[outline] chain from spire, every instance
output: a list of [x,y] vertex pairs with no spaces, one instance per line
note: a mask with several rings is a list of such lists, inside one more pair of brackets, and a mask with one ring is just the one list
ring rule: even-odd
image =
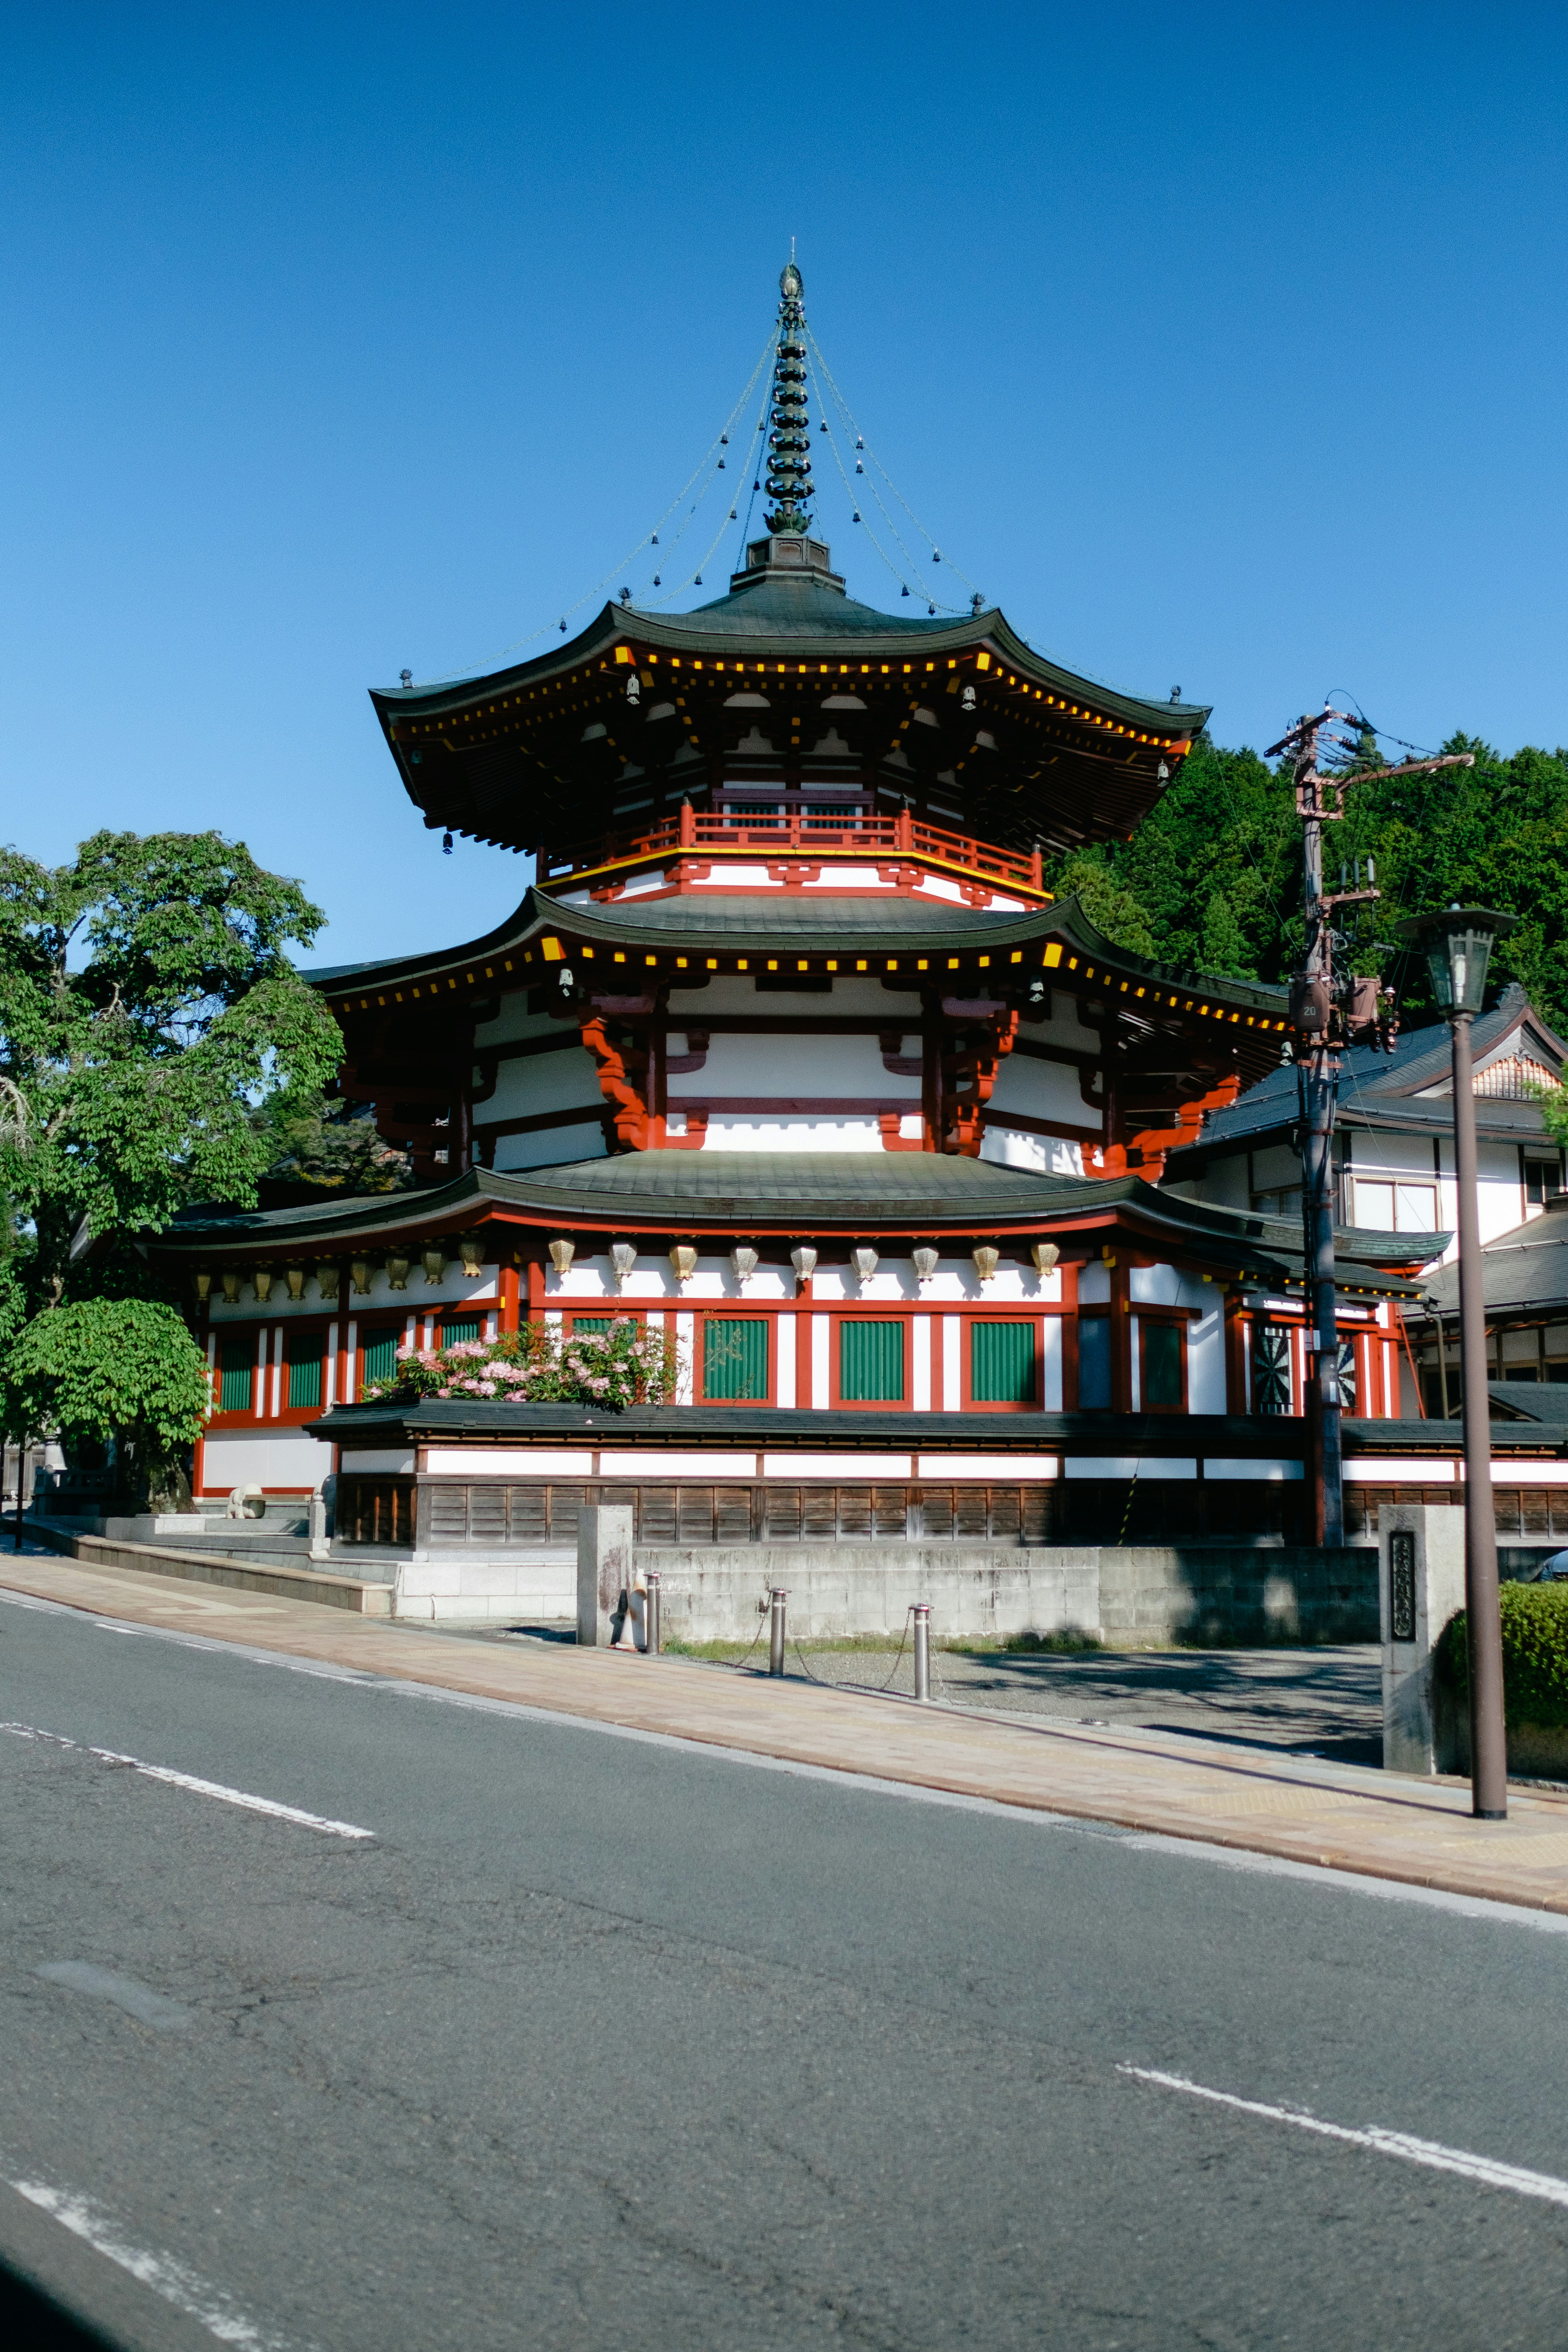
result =
[[766,495],[773,503],[765,519],[770,533],[801,537],[810,529],[814,488],[811,472],[806,386],[806,354],[803,279],[793,257],[781,273],[777,348],[773,373]]

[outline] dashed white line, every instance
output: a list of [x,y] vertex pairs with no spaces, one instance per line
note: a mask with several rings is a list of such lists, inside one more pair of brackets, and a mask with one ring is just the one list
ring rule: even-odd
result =
[[1168,2073],[1122,2063],[1117,2071],[1131,2077],[1231,2109],[1417,2165],[1461,2176],[1477,2183],[1562,2206],[1568,2206],[1568,2180],[1376,2126],[1356,2128],[1336,2125],[1299,2110],[1242,2098]]
[[286,1821],[321,1832],[355,1841],[374,1839],[375,1832],[360,1826],[325,1817],[274,1801],[102,1748],[88,1745],[46,1730],[18,1723],[0,1723],[0,1733],[58,1746],[139,1774],[242,1809]]
[[134,2246],[124,2238],[111,2216],[88,2198],[60,2191],[37,2181],[16,2179],[10,2183],[16,2192],[206,2329],[221,2342],[242,2347],[242,2352],[288,2352],[287,2340],[247,2317],[231,2297],[167,2253]]

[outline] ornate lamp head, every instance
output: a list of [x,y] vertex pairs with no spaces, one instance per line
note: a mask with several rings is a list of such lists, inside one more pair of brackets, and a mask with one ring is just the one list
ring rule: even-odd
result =
[[1434,995],[1441,1013],[1448,1021],[1475,1016],[1481,1010],[1490,954],[1494,941],[1518,927],[1515,918],[1493,910],[1455,904],[1444,910],[1435,911],[1398,925],[1399,934],[1418,943],[1426,952]]

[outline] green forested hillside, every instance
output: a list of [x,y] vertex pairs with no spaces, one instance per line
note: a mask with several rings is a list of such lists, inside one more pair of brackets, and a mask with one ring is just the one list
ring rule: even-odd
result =
[[[1568,751],[1524,748],[1506,758],[1478,739],[1457,733],[1442,750],[1474,752],[1476,767],[1357,786],[1347,794],[1349,814],[1326,831],[1325,873],[1337,879],[1341,862],[1373,855],[1384,901],[1361,922],[1354,968],[1380,971],[1398,987],[1405,1024],[1434,1017],[1423,967],[1405,950],[1377,951],[1401,916],[1456,901],[1489,904],[1518,916],[1521,928],[1495,952],[1491,972],[1498,987],[1518,978],[1553,1026],[1568,1034]],[[1079,893],[1089,916],[1116,941],[1162,961],[1212,972],[1274,981],[1288,977],[1300,940],[1300,834],[1288,776],[1248,750],[1226,750],[1205,738],[1184,761],[1167,794],[1130,842],[1069,856],[1047,873],[1051,888]],[[1355,764],[1364,769],[1385,763],[1371,733],[1363,736]]]

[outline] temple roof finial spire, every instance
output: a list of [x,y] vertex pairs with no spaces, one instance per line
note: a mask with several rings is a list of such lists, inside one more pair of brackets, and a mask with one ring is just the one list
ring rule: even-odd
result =
[[795,240],[792,236],[791,258],[781,274],[777,349],[773,373],[766,492],[773,506],[765,518],[770,533],[801,537],[810,529],[814,490],[810,465],[805,365],[804,283],[794,257]]

